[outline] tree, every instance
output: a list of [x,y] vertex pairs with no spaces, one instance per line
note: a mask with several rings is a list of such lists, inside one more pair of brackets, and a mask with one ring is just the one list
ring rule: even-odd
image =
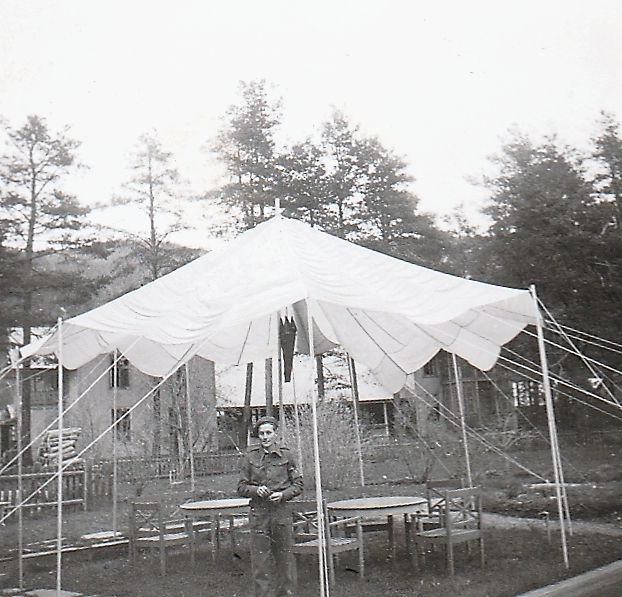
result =
[[601,133],[594,141],[595,149],[592,156],[599,168],[594,180],[596,203],[598,214],[599,241],[595,261],[594,271],[598,278],[598,293],[603,299],[602,307],[606,310],[602,313],[601,335],[622,343],[622,327],[620,323],[622,316],[622,233],[622,139],[620,135],[620,125],[611,114],[603,113],[600,123]]
[[362,243],[376,250],[419,264],[441,269],[445,258],[446,247],[449,243],[449,235],[438,229],[430,216],[418,211],[419,200],[412,190],[415,178],[407,172],[407,164],[404,159],[387,149],[375,138],[365,138],[360,144],[360,158],[361,176],[358,186],[362,204],[359,227]]
[[20,273],[17,264],[18,259],[16,251],[10,247],[6,246],[6,240],[9,224],[4,220],[0,220],[0,352],[7,355],[9,347],[10,329],[16,325],[19,303],[16,291],[19,285],[20,277]]
[[602,211],[594,196],[592,185],[586,179],[582,160],[553,137],[536,146],[526,137],[516,134],[503,148],[503,154],[497,160],[501,172],[496,178],[487,180],[487,187],[492,191],[491,202],[486,212],[493,220],[484,257],[490,265],[489,272],[493,282],[516,287],[537,286],[540,299],[566,324],[600,334],[610,332],[619,311],[619,291],[603,275],[601,256],[603,252]]
[[358,232],[362,216],[361,198],[359,193],[363,173],[360,162],[362,146],[360,129],[350,123],[342,112],[335,110],[331,118],[323,124],[321,138],[322,158],[326,166],[326,172],[328,188],[328,201],[326,206],[327,212],[331,217],[326,226],[327,231],[343,238],[347,238]]
[[179,182],[179,175],[176,169],[170,167],[171,153],[164,151],[155,133],[141,135],[131,161],[132,176],[125,186],[129,194],[114,199],[115,205],[132,205],[138,207],[147,217],[146,234],[135,234],[136,238],[143,248],[141,256],[149,270],[150,280],[154,280],[178,267],[191,259],[191,253],[180,255],[178,251],[166,243],[169,236],[181,229],[182,214],[179,198],[176,194],[176,186]]
[[610,288],[619,298],[622,293],[622,139],[620,135],[620,124],[609,114],[603,113],[601,123],[602,133],[594,140],[595,150],[591,156],[599,165],[599,170],[595,178],[595,186],[597,195],[597,206],[600,212],[601,250],[598,255],[597,272],[601,279],[601,285]]
[[219,198],[222,203],[239,212],[242,220],[241,225],[242,230],[250,229],[267,218],[281,187],[281,179],[277,154],[275,148],[275,131],[280,123],[281,100],[272,101],[269,99],[265,80],[246,83],[240,82],[240,93],[242,97],[242,103],[231,106],[227,112],[224,125],[213,148],[226,170],[228,182],[220,189]]
[[377,139],[364,136],[358,126],[352,124],[342,112],[336,109],[323,125],[318,139],[309,138],[288,148],[277,150],[275,137],[280,121],[281,100],[270,103],[264,81],[241,85],[242,104],[231,107],[227,113],[227,121],[214,148],[227,169],[228,182],[218,193],[221,199],[242,221],[241,229],[251,228],[271,215],[270,209],[276,198],[281,198],[284,212],[343,238],[414,262],[438,266],[443,262],[445,246],[449,244],[449,237],[435,227],[431,217],[417,211],[418,200],[411,188],[414,179],[407,171],[407,163],[382,145]]
[[[136,235],[136,239],[142,248],[141,257],[149,269],[149,281],[153,281],[189,261],[195,256],[193,251],[187,250],[180,254],[179,249],[166,243],[170,235],[181,229],[182,212],[180,206],[180,200],[176,195],[176,186],[179,182],[179,174],[170,164],[172,154],[163,150],[155,132],[141,136],[131,162],[132,176],[125,187],[130,193],[113,201],[117,205],[137,206],[147,216],[147,235]],[[161,435],[162,403],[159,388],[153,394],[154,437],[151,445],[154,457],[160,457],[162,439]],[[177,409],[178,394],[172,393],[173,407]]]
[[[24,345],[31,341],[32,326],[45,324],[62,314],[61,307],[69,307],[85,300],[94,289],[94,284],[83,281],[75,269],[63,267],[66,261],[78,258],[77,250],[86,250],[94,246],[93,240],[84,233],[83,228],[88,210],[79,204],[76,198],[66,193],[61,186],[63,179],[80,167],[74,155],[80,144],[66,136],[68,129],[55,134],[50,131],[45,120],[37,116],[29,116],[26,123],[19,129],[3,126],[7,136],[6,152],[0,157],[1,215],[6,249],[9,253],[12,271],[19,271],[19,277],[13,276],[10,301],[15,309],[10,325],[22,327]],[[30,385],[25,382],[23,392],[23,425],[25,446],[30,437]],[[53,303],[44,299],[52,292],[58,299]],[[52,258],[55,267],[45,267],[51,263]]]
[[305,142],[295,145],[281,157],[282,171],[282,207],[285,214],[306,222],[312,226],[325,226],[327,221],[327,212],[326,207],[329,201],[329,185],[328,176],[323,161],[321,149],[308,138]]
[[449,245],[446,256],[445,269],[448,273],[469,279],[487,280],[487,262],[482,255],[488,237],[487,233],[480,230],[470,220],[465,213],[464,205],[460,204],[447,216],[443,218],[445,223],[448,227]]

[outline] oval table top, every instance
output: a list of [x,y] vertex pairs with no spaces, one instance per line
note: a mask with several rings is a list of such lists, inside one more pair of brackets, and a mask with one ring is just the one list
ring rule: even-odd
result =
[[404,513],[416,511],[427,508],[427,499],[420,496],[382,496],[380,497],[374,497],[350,499],[332,502],[327,504],[329,510],[337,510],[343,512],[354,513],[365,515],[372,512],[376,514],[387,513],[385,514]]
[[189,513],[216,512],[222,513],[229,510],[241,510],[249,507],[250,502],[250,498],[223,498],[225,499],[205,500],[190,502],[180,505],[181,509]]

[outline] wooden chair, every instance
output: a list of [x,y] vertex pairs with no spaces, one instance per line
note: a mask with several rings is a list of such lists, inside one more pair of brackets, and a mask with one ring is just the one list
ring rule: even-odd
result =
[[442,491],[442,524],[432,529],[418,531],[415,536],[415,563],[418,567],[418,557],[419,549],[422,548],[424,555],[426,548],[444,544],[446,550],[447,562],[450,575],[454,576],[454,546],[465,542],[470,548],[470,542],[479,540],[481,565],[483,567],[485,563],[484,548],[484,538],[482,528],[482,514],[481,487]]
[[[360,517],[353,517],[347,518],[334,516],[329,520],[328,511],[325,502],[323,506],[324,512],[318,517],[316,501],[292,501],[294,521],[294,538],[293,553],[300,555],[307,554],[318,555],[319,535],[318,524],[324,524],[329,574],[329,580],[332,586],[335,582],[335,560],[343,553],[349,551],[357,551],[359,562],[359,580],[364,581],[364,559],[363,532]],[[356,532],[353,536],[345,534],[346,525],[356,523]]]
[[190,533],[188,527],[189,523],[177,521],[166,521],[165,516],[165,508],[161,502],[136,502],[132,501],[130,506],[129,533],[129,556],[132,563],[136,560],[138,549],[145,548],[152,550],[158,549],[160,558],[160,572],[163,577],[166,573],[166,548],[190,544]]
[[463,479],[459,478],[450,478],[452,479],[431,480],[426,482],[426,494],[428,509],[427,514],[421,515],[417,519],[419,531],[437,527],[443,525],[444,517],[444,507],[446,503],[444,492],[447,490],[459,489],[464,487]]

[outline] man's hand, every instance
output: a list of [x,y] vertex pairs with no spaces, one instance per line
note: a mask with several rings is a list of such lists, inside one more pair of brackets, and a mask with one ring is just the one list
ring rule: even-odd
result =
[[257,492],[258,497],[263,498],[268,498],[271,494],[270,490],[267,486],[263,485],[258,487]]
[[274,503],[278,503],[282,500],[283,496],[283,492],[274,492],[270,494],[269,499],[270,501]]

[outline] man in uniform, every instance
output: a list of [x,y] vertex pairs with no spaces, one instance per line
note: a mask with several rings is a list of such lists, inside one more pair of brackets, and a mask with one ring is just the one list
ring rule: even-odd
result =
[[244,460],[238,486],[238,495],[250,498],[251,554],[254,593],[255,597],[286,597],[294,594],[295,582],[295,561],[292,553],[293,533],[292,511],[288,501],[301,494],[303,487],[303,479],[297,468],[293,453],[277,440],[278,421],[273,417],[262,417],[255,423],[260,443],[249,448]]

